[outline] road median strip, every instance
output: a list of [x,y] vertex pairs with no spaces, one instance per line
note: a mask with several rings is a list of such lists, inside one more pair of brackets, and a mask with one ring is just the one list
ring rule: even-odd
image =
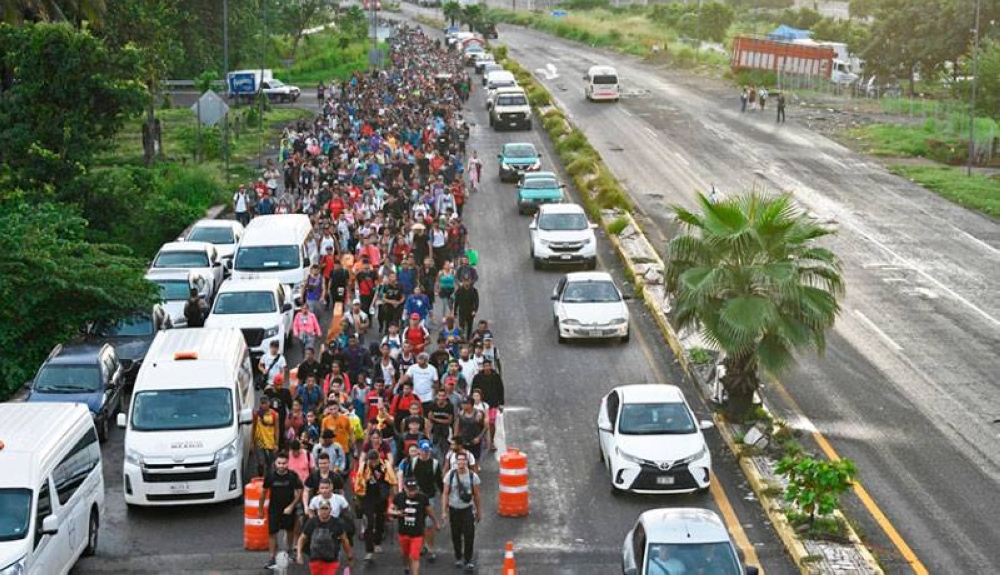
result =
[[[674,329],[669,320],[671,305],[663,282],[665,265],[631,214],[632,205],[625,191],[584,135],[556,105],[547,89],[528,71],[508,57],[505,46],[493,46],[496,60],[513,73],[528,95],[533,109],[539,116],[568,173],[579,191],[588,215],[600,223],[625,266],[630,281],[650,312],[666,342],[673,351],[685,373],[707,397],[711,394],[708,378],[691,359],[690,353],[697,345],[697,339]],[[849,574],[883,575],[883,569],[843,515],[837,510],[830,517],[843,527],[843,541],[807,539],[791,523],[786,514],[793,506],[781,496],[784,486],[772,472],[777,463],[773,458],[750,453],[751,448],[739,446],[736,435],[741,429],[716,413],[715,420],[724,441],[737,460],[750,485],[790,556],[802,574],[810,575]],[[762,466],[772,477],[766,476]],[[763,408],[768,417],[775,419]]]

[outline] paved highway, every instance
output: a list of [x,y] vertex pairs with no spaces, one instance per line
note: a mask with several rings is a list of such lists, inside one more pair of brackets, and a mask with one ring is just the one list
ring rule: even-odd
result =
[[[1000,511],[1000,444],[996,440],[996,422],[1000,411],[995,374],[1000,346],[1000,270],[1000,223],[958,207],[884,170],[880,165],[796,124],[796,108],[789,107],[787,125],[775,125],[773,112],[740,115],[736,93],[716,83],[534,31],[509,26],[501,28],[500,42],[510,46],[510,54],[538,76],[577,125],[584,130],[663,240],[673,231],[669,205],[693,206],[696,190],[707,190],[713,182],[724,195],[754,186],[788,191],[817,216],[837,223],[841,231],[829,244],[844,260],[848,292],[825,358],[803,357],[801,364],[767,394],[782,415],[805,430],[818,429],[841,455],[856,460],[866,489],[932,573],[982,573],[1000,563],[1000,532],[992,527]],[[616,65],[626,94],[618,104],[587,103],[583,96],[582,75],[592,64]],[[892,572],[907,572],[906,563],[875,522],[866,519],[865,527]]]
[[[473,94],[468,118],[474,123],[469,149],[477,149],[485,162],[483,191],[473,196],[466,212],[472,243],[480,252],[481,317],[490,319],[502,355],[508,403],[506,432],[508,443],[529,454],[531,515],[522,519],[506,519],[496,516],[497,462],[490,460],[483,467],[486,512],[477,536],[481,573],[496,573],[501,565],[504,541],[515,542],[520,573],[528,575],[605,575],[619,571],[622,538],[641,511],[662,506],[705,506],[727,514],[731,529],[746,537],[768,575],[784,575],[796,572],[715,430],[706,433],[714,457],[717,487],[711,494],[674,497],[611,496],[608,478],[597,458],[595,419],[599,398],[615,385],[639,382],[683,382],[675,361],[640,302],[632,302],[633,336],[629,344],[558,345],[551,321],[550,293],[561,271],[533,271],[528,255],[527,218],[516,215],[514,187],[497,181],[495,155],[504,141],[530,141],[544,148],[547,167],[556,154],[538,132],[495,133],[488,128],[481,94]],[[104,450],[109,504],[98,557],[81,560],[74,574],[164,572],[260,573],[266,556],[242,551],[242,504],[125,512],[121,491],[122,434],[117,429]],[[366,573],[399,573],[396,545],[389,545],[374,567],[357,570]],[[600,238],[600,264],[621,278],[620,265],[605,238]],[[692,387],[683,387],[698,415],[706,419],[710,414]],[[447,551],[427,573],[454,573]],[[438,551],[451,548],[447,531],[439,536]]]

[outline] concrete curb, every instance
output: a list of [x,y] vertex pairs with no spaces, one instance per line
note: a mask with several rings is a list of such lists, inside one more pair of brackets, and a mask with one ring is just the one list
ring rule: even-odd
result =
[[[749,459],[743,455],[722,415],[715,414],[713,418],[723,440],[735,457],[764,511],[793,561],[803,575],[825,575],[832,572],[820,569],[816,562],[816,556],[811,553],[785,516],[781,500],[768,494],[772,488]],[[602,212],[601,225],[632,278],[666,342],[674,352],[684,372],[702,390],[707,389],[707,385],[691,367],[691,363],[676,331],[670,324],[665,313],[646,283],[644,274],[636,269],[636,263],[626,251],[620,238],[608,230],[608,222],[623,217],[635,231],[638,237],[632,240],[643,244],[651,253],[655,254],[645,235],[631,214],[624,212]],[[848,537],[854,549],[863,559],[873,574],[883,575],[883,571],[874,557],[852,528],[845,522]],[[665,269],[665,265],[659,257],[654,255],[649,265]],[[838,509],[833,515],[842,521],[844,517]]]

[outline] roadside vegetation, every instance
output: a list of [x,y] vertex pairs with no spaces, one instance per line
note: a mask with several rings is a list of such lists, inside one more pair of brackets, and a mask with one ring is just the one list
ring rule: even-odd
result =
[[[171,240],[210,206],[227,201],[229,194],[222,162],[222,127],[196,129],[194,113],[186,108],[172,110],[163,83],[167,78],[196,78],[201,88],[222,77],[221,3],[186,0],[136,0],[132,2],[43,2],[34,12],[6,11],[0,29],[0,171],[0,294],[0,401],[24,384],[54,345],[71,338],[86,321],[116,318],[153,304],[160,296],[143,277],[148,260],[163,242]],[[354,69],[367,67],[367,28],[350,12],[336,30],[305,36],[305,29],[332,20],[333,8],[327,0],[305,0],[289,3],[229,0],[230,69],[259,67],[262,45],[267,45],[265,64],[281,76],[279,64],[292,59],[292,71],[304,80],[342,78]],[[274,146],[281,128],[305,114],[301,109],[269,107],[261,121],[254,106],[230,109],[230,181],[256,176],[259,153]]]

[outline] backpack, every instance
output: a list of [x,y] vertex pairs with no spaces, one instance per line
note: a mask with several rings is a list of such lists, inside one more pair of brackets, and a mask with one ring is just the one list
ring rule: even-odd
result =
[[[317,521],[316,527],[313,532],[310,538],[309,556],[311,560],[334,561],[338,560],[340,549],[340,539],[339,535],[335,536],[329,526],[323,526]],[[336,525],[340,523],[337,519],[331,519],[329,524]]]
[[187,322],[188,327],[202,327],[204,324],[204,315],[200,306],[200,302],[201,301],[189,298],[184,308],[183,313]]

